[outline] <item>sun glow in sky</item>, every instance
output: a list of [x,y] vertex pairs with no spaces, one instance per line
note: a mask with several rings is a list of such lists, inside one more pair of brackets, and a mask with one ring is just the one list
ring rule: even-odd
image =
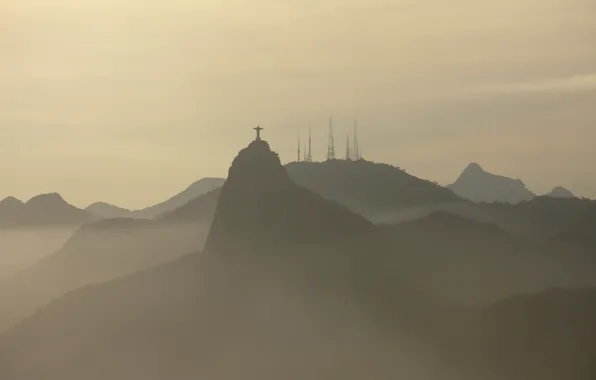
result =
[[305,138],[309,127],[313,129],[315,159],[324,159],[328,116],[334,116],[339,151],[344,152],[343,137],[357,117],[365,158],[405,167],[410,173],[446,184],[454,181],[463,167],[473,160],[492,172],[523,179],[532,191],[543,193],[560,184],[583,196],[596,197],[596,106],[596,4],[591,0],[506,0],[500,1],[376,0],[278,1],[268,0],[174,1],[23,0],[0,3],[0,174],[4,179],[0,197],[11,195],[24,199],[43,192],[59,192],[69,201],[81,207],[98,200],[136,209],[162,200],[204,176],[224,176],[235,153],[252,138],[255,124],[266,127],[262,134],[286,162],[294,160],[297,136]]

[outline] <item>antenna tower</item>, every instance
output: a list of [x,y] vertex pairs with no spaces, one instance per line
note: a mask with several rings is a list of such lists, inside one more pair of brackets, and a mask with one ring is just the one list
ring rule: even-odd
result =
[[330,117],[329,122],[329,136],[328,147],[327,160],[333,160],[336,158],[335,155],[335,146],[333,130],[332,124],[332,120]]
[[357,122],[355,119],[354,124],[354,149],[353,154],[354,160],[360,160],[361,158],[359,145],[357,131]]
[[350,135],[346,136],[346,160],[352,160],[352,153],[350,147],[350,140],[349,136]]
[[300,162],[301,158],[300,141],[300,136],[298,136],[297,151],[297,162]]
[[311,130],[309,129],[308,147],[308,151],[305,147],[305,161],[308,162],[312,162],[312,151],[311,134]]

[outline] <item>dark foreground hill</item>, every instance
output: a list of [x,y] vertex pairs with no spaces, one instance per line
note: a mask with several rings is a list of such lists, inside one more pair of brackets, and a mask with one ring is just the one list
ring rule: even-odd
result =
[[463,310],[446,314],[441,318],[436,320],[434,331],[441,330],[436,339],[447,360],[456,365],[466,365],[477,373],[491,373],[494,379],[545,380],[586,379],[594,378],[596,374],[596,324],[596,291],[592,289],[574,290],[555,289],[533,295],[515,296],[486,307]]
[[11,197],[7,198],[0,202],[0,228],[37,227],[81,225],[92,220],[92,215],[67,203],[59,194],[54,193],[50,194],[45,194],[34,197],[25,203]]
[[[575,293],[554,300],[551,306],[561,312],[539,336],[524,333],[542,309],[531,302],[508,315],[492,308],[451,310],[427,294],[428,271],[404,276],[420,267],[411,264],[412,256],[392,227],[378,227],[345,208],[293,183],[267,144],[259,139],[238,154],[220,196],[205,250],[161,266],[107,283],[76,290],[57,300],[0,337],[0,379],[134,379],[293,379],[316,378],[343,379],[436,379],[492,379],[496,369],[508,379],[533,379],[544,373],[573,373],[575,379],[592,379],[595,374],[590,367],[580,367],[585,357],[595,352],[581,338],[585,328],[567,329],[577,314],[565,306]],[[561,331],[568,332],[565,356],[558,363],[549,352],[541,351],[539,357],[525,360],[526,367],[516,366],[515,345],[534,347],[562,336]],[[402,236],[409,234],[406,229],[430,228],[425,240],[439,236],[445,222],[440,219],[406,227]],[[477,342],[475,331],[485,331],[484,326],[494,329],[500,326],[519,326],[513,331],[502,330],[504,335],[488,334]],[[465,220],[456,229],[478,228],[474,233],[498,236],[489,226],[469,226]],[[593,307],[591,297],[579,297],[577,303],[589,311]],[[489,361],[496,353],[504,365],[498,368]],[[475,317],[486,312],[495,316],[495,321]],[[507,247],[518,242],[506,240],[502,244]]]

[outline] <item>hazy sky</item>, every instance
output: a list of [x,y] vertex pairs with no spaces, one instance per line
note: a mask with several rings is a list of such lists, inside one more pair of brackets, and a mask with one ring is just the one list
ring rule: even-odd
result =
[[254,137],[251,128],[258,124],[266,128],[263,135],[286,162],[294,160],[298,133],[305,139],[309,127],[313,128],[314,159],[323,159],[326,149],[328,116],[335,116],[337,152],[345,152],[345,133],[358,118],[365,158],[401,166],[416,175],[443,183],[453,182],[465,165],[473,160],[493,172],[523,179],[534,192],[545,192],[555,185],[564,185],[582,196],[596,197],[596,2],[592,0],[251,0],[10,0],[0,2],[0,198],[11,194],[25,200],[38,193],[59,192],[70,202],[81,207],[99,199],[134,209],[163,200],[203,176],[225,176],[234,154]]

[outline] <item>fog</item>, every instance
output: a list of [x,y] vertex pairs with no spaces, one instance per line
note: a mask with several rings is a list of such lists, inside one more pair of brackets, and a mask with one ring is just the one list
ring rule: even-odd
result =
[[32,228],[0,229],[0,282],[8,276],[13,275],[34,264],[40,260],[56,251],[68,240],[78,227],[66,227],[64,228]]
[[51,301],[71,291],[88,285],[107,281],[171,261],[201,249],[205,241],[209,226],[195,223],[167,223],[161,224],[146,220],[115,220],[99,222],[78,228],[5,230],[1,232],[4,240],[12,243],[12,250],[7,252],[3,258],[7,265],[3,267],[5,275],[0,281],[0,332],[8,329],[45,306]]

